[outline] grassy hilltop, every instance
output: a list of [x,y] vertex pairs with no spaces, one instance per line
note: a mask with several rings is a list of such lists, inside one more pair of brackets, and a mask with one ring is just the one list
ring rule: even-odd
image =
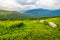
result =
[[9,21],[10,20],[4,21],[0,21],[0,39],[3,40],[59,40],[60,38],[60,21],[59,23],[60,19],[60,18],[48,18],[50,19],[46,19],[44,20],[48,22],[51,21],[57,24],[58,26],[55,28],[53,28],[47,24],[48,25],[42,24],[38,21],[40,20],[22,20],[24,21],[20,20],[18,20],[14,21],[16,20],[12,21],[11,20]]
[[[20,17],[22,18],[26,18],[26,17],[28,18],[27,16],[24,15],[24,17],[22,17],[22,15],[21,16],[17,16],[18,14],[16,14],[16,17],[15,14],[13,14],[14,12],[12,13],[11,12],[0,12],[0,40],[60,40],[60,17],[54,17],[52,18],[52,17],[51,18],[47,18],[45,19],[45,18],[40,18],[35,20],[34,19],[29,20],[27,19],[27,20],[20,20]],[[48,22],[54,22],[58,26],[56,28],[54,28],[49,25],[48,25]],[[45,20],[47,23],[40,23],[40,20],[42,20],[42,19]],[[17,18],[17,20],[15,20]],[[13,21],[12,19],[14,19]],[[4,14],[5,13],[5,14]],[[10,13],[10,14],[9,13]],[[19,14],[20,15],[20,14]],[[9,16],[10,15],[10,16]],[[8,19],[8,20],[7,19]]]

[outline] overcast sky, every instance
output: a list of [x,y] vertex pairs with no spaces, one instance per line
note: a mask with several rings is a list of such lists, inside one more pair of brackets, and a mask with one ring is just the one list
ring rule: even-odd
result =
[[7,10],[28,10],[32,9],[41,8],[45,9],[52,10],[60,9],[60,0],[0,0],[0,9]]

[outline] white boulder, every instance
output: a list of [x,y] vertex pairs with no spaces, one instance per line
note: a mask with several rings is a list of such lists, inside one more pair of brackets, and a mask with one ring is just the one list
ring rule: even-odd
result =
[[53,27],[57,27],[57,25],[53,22],[49,22],[48,24],[52,27],[55,28]]
[[44,20],[40,20],[40,23],[44,23]]

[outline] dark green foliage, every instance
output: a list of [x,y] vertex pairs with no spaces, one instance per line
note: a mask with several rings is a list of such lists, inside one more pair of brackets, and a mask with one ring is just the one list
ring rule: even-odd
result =
[[24,23],[23,22],[13,25],[15,27],[20,27],[24,25]]
[[48,22],[44,21],[44,25],[49,25]]

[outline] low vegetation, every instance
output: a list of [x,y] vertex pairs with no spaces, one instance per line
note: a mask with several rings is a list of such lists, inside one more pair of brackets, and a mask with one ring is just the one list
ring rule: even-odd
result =
[[[47,20],[47,18],[42,20],[44,20],[44,23],[42,23],[39,21],[43,19],[31,20],[10,20],[0,21],[0,40],[60,40],[60,18],[59,17],[55,18],[57,17],[53,18],[49,18]],[[54,28],[49,25],[48,26],[48,22],[53,22],[58,26]]]

